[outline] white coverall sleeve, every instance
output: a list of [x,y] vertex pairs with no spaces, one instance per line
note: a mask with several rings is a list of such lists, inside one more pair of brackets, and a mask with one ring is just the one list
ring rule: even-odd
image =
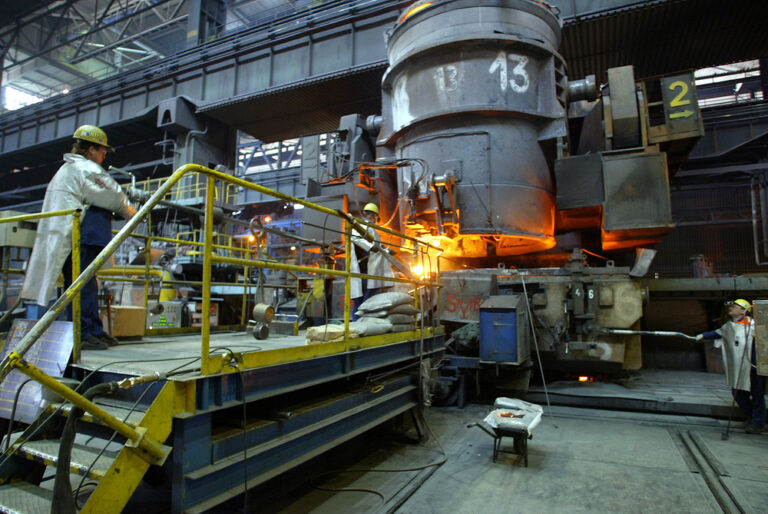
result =
[[367,240],[363,237],[360,234],[357,230],[353,228],[351,232],[351,239],[352,243],[356,245],[360,248],[366,251],[370,252],[371,248],[375,245],[373,242]]
[[89,204],[115,212],[125,218],[129,218],[128,209],[129,204],[126,196],[117,182],[102,169],[98,164],[88,161],[79,167],[82,174],[82,180],[84,201]]

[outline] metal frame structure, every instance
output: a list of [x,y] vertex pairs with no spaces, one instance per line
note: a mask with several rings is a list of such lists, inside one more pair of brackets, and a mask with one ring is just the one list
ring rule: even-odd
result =
[[[71,210],[55,211],[10,217],[4,218],[0,218],[0,224],[5,223],[14,223],[24,221],[38,220],[45,218],[61,216],[72,216],[72,278],[80,275],[81,258],[80,253],[80,220],[82,213],[79,209],[69,209]],[[81,308],[80,295],[79,291],[72,296],[73,335],[74,339],[73,356],[74,363],[79,361],[81,345]],[[14,309],[9,309],[8,313],[12,313]]]
[[[52,3],[45,9],[20,18],[0,31],[0,39],[3,43],[3,71],[15,88],[44,98],[68,91],[89,82],[122,72],[146,61],[165,57],[167,50],[148,39],[153,33],[175,29],[188,18],[188,13],[181,13],[182,8],[187,6],[187,0],[128,0],[124,1],[110,0],[102,4],[70,0]],[[27,79],[26,75],[37,76],[39,81]],[[46,71],[46,66],[56,71],[55,75]]]
[[[125,378],[114,383],[114,390],[160,381],[164,384],[139,426],[129,424],[52,378],[24,360],[24,354],[75,297],[121,243],[178,182],[191,172],[203,174],[207,179],[204,229],[203,312],[208,312],[211,304],[211,266],[218,262],[344,277],[346,295],[349,299],[351,278],[379,278],[349,271],[352,227],[364,234],[365,229],[350,215],[286,195],[203,166],[188,164],[174,172],[37,323],[0,365],[0,381],[14,368],[47,387],[125,438],[126,446],[103,477],[103,483],[85,506],[84,512],[106,512],[126,504],[150,464],[162,465],[172,449],[161,444],[173,429],[173,512],[202,510],[231,497],[233,478],[246,476],[246,489],[310,458],[382,422],[421,404],[422,358],[440,357],[444,351],[441,327],[429,327],[416,331],[350,339],[350,302],[344,305],[344,341],[268,351],[236,352],[214,355],[210,352],[211,318],[202,316],[200,373],[184,380],[173,380],[161,373]],[[244,259],[214,255],[213,231],[216,179],[268,194],[347,221],[345,270],[309,268],[255,259]],[[245,428],[247,437],[228,442],[214,439],[211,433],[213,414],[240,401],[243,405],[383,368],[411,362],[419,361],[417,388],[413,376],[390,374],[372,390],[337,396],[333,402],[319,402],[313,412],[290,421],[285,437],[275,438],[267,427]],[[392,282],[413,283],[417,291],[437,284],[421,280],[388,278]],[[416,246],[421,242],[385,228],[375,227],[384,232],[408,239]],[[239,374],[239,383],[228,378]],[[200,480],[205,480],[206,488],[198,487]]]

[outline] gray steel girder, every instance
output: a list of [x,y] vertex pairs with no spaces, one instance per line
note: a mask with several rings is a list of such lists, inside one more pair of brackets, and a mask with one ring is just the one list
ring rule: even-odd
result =
[[[411,0],[355,0],[328,2],[304,13],[292,15],[273,23],[257,26],[210,42],[114,77],[90,84],[35,105],[0,116],[0,171],[5,167],[2,157],[9,152],[25,149],[55,139],[69,136],[73,127],[85,122],[108,126],[123,121],[139,110],[155,107],[162,99],[184,95],[206,104],[238,99],[248,102],[254,94],[263,95],[331,77],[337,77],[373,66],[386,67],[384,35]],[[550,2],[560,10],[566,24],[639,6],[636,0],[559,0]],[[372,75],[365,80],[377,80]]]
[[67,94],[0,116],[0,169],[4,168],[1,158],[6,154],[55,139],[71,135],[73,128],[85,122],[108,126],[133,117],[136,112],[154,107],[163,99],[184,95],[206,104],[334,74],[374,63],[385,64],[384,31],[392,26],[401,7],[410,2],[402,0],[385,1],[337,2],[281,22],[259,27],[216,40],[138,69],[82,87]]

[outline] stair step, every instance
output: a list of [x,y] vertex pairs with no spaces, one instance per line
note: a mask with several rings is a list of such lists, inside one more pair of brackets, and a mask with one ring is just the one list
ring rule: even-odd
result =
[[53,498],[53,491],[41,488],[35,485],[25,482],[17,482],[12,484],[8,484],[0,486],[0,511],[10,513],[26,514],[33,513],[45,513],[50,512]]
[[[57,466],[60,440],[37,440],[27,442],[19,449],[14,448],[17,454],[22,455],[28,459],[50,466]],[[100,448],[75,444],[72,449],[70,468],[71,473],[81,475],[85,474],[100,452]],[[90,470],[88,476],[96,480],[101,480],[106,474],[119,452],[111,451],[104,451]]]
[[[145,413],[144,411],[135,410],[131,411],[130,407],[123,407],[108,405],[98,404],[101,408],[118,419],[135,428],[139,425]],[[86,411],[81,419],[86,422],[91,423],[100,423],[98,419]],[[64,415],[68,416],[73,406],[68,403],[61,408]],[[59,408],[62,404],[51,404],[48,409],[54,409]]]

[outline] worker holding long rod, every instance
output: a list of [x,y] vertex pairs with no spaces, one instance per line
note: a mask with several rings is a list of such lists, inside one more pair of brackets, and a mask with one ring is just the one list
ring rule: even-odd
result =
[[730,320],[714,331],[705,332],[696,336],[697,340],[715,340],[715,347],[721,348],[728,385],[732,388],[732,395],[746,418],[745,431],[751,434],[758,434],[766,430],[766,406],[765,402],[766,384],[766,377],[757,374],[756,361],[756,350],[754,342],[755,325],[753,319],[747,315],[752,306],[747,300],[739,299],[727,304]]

